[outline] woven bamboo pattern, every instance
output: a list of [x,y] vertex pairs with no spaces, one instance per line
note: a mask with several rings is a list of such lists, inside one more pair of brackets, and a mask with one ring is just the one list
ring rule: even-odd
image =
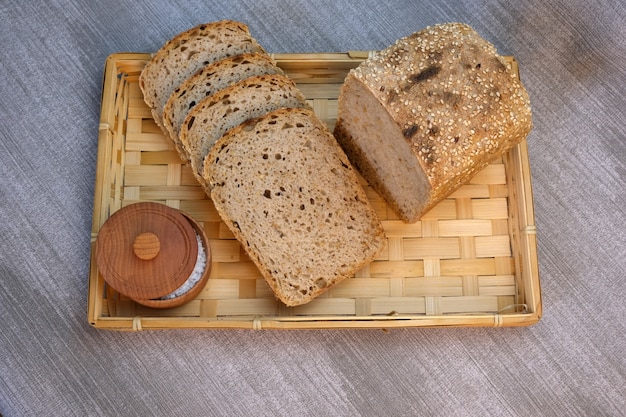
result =
[[[534,324],[541,317],[541,298],[536,250],[536,239],[527,149],[525,141],[483,170],[470,182],[434,208],[414,225],[401,222],[362,178],[362,184],[382,223],[388,238],[385,250],[375,261],[315,300],[303,306],[287,307],[277,301],[254,265],[218,215],[210,199],[196,181],[189,167],[182,164],[171,142],[162,133],[151,117],[138,85],[138,77],[150,54],[112,54],[106,62],[98,146],[98,159],[92,233],[92,256],[89,280],[88,320],[94,327],[121,330],[169,328],[380,328],[431,326],[509,326]],[[183,306],[166,310],[151,309],[137,304],[108,288],[98,272],[93,255],[98,230],[110,215],[122,207],[140,201],[156,201],[184,211],[203,226],[209,239],[213,258],[211,276],[205,288],[194,300]],[[274,58],[287,74],[294,79],[319,117],[332,128],[336,119],[338,90],[347,72],[368,57],[369,51],[344,54],[275,54]],[[515,70],[517,63],[509,58]]]

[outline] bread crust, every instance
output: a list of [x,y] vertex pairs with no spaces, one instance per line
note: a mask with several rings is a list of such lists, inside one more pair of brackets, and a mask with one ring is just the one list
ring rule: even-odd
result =
[[[495,47],[466,24],[450,23],[430,27],[399,40],[350,72],[340,92],[338,117],[335,135],[354,164],[364,168],[362,174],[386,199],[402,220],[413,223],[435,205],[473,177],[478,171],[516,144],[526,138],[532,127],[531,109],[528,94],[508,63],[497,53]],[[430,192],[412,202],[419,209],[412,213],[402,210],[398,202],[402,197],[385,190],[380,170],[371,163],[378,156],[363,150],[369,136],[349,122],[364,111],[345,106],[356,90],[366,90],[381,106],[386,115],[394,123],[386,127],[395,140],[404,140],[424,172],[402,180],[408,182],[425,177],[431,188]]]

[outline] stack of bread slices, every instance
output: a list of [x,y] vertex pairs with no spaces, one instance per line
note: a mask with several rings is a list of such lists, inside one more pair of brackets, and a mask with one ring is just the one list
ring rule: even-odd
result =
[[371,262],[384,246],[385,239],[382,226],[368,200],[347,157],[326,125],[312,111],[303,95],[250,34],[246,24],[227,20],[197,26],[172,38],[154,55],[141,74],[140,86],[155,121],[172,141],[182,160],[190,166],[195,176],[211,198],[221,217],[247,252],[277,297],[288,306],[304,304]]

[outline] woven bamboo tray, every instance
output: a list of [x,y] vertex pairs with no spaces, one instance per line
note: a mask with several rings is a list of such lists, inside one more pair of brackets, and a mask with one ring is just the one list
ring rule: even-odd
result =
[[[521,326],[536,323],[541,317],[541,297],[538,271],[531,181],[526,141],[520,144],[502,158],[489,165],[471,181],[437,206],[415,224],[405,224],[397,219],[378,195],[361,179],[365,189],[382,222],[388,238],[387,248],[374,262],[310,303],[302,306],[288,307],[277,301],[254,265],[220,218],[210,200],[195,180],[189,168],[182,164],[168,139],[163,136],[151,117],[138,85],[139,74],[149,59],[149,54],[123,53],[111,55],[106,61],[98,142],[98,156],[92,231],[88,300],[88,322],[96,328],[122,330],[185,328],[309,329],[318,328],[382,328],[432,326]],[[99,229],[111,214],[122,207],[140,201],[157,201],[186,212],[203,226],[209,239],[213,257],[211,276],[203,291],[191,303],[169,310],[157,310],[141,306],[108,288],[98,271],[93,253]],[[347,72],[368,57],[368,52],[322,54],[276,54],[273,59],[296,81],[318,115],[332,127],[336,118],[338,90]],[[508,58],[516,72],[518,66],[513,58]]]

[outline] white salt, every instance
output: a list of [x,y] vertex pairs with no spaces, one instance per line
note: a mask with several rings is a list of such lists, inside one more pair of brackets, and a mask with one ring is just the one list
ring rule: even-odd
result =
[[191,274],[187,280],[177,289],[171,293],[164,296],[159,299],[164,300],[175,298],[181,296],[186,293],[198,283],[202,276],[206,266],[206,253],[200,236],[196,232],[196,238],[198,246],[197,259],[193,270]]

